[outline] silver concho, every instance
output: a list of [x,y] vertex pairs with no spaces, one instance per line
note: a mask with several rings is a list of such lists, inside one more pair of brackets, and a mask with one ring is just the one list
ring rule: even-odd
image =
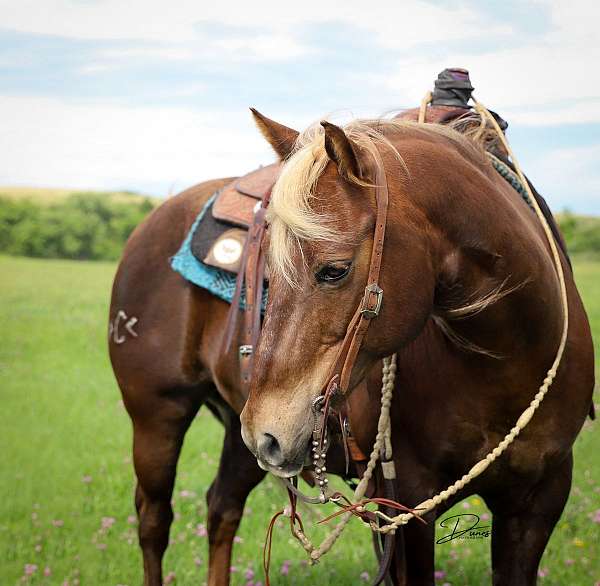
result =
[[212,253],[216,261],[222,264],[229,265],[235,264],[240,258],[242,254],[242,244],[237,240],[233,238],[222,238],[213,247]]

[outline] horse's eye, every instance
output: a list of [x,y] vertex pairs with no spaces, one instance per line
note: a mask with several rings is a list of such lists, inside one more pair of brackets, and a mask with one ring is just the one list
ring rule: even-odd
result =
[[339,281],[348,275],[352,264],[349,261],[344,263],[332,263],[324,265],[319,269],[315,276],[318,283],[330,283]]

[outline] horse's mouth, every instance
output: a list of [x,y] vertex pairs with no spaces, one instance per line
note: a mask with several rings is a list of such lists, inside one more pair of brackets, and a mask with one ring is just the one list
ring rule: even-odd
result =
[[265,463],[259,458],[257,458],[257,462],[260,468],[277,476],[283,478],[291,478],[299,475],[302,471],[304,467],[304,459],[300,463],[294,462],[280,466],[273,466],[269,464]]

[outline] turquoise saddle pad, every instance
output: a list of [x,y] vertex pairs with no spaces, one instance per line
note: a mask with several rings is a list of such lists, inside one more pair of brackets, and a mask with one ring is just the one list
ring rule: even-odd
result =
[[[190,282],[208,291],[217,297],[231,304],[235,291],[237,274],[207,265],[199,260],[193,255],[191,247],[193,235],[205,214],[218,194],[214,194],[206,203],[198,215],[190,229],[179,250],[170,260],[172,268]],[[265,282],[262,303],[262,312],[264,313],[268,293],[268,289]],[[240,308],[245,308],[245,290],[241,291]]]

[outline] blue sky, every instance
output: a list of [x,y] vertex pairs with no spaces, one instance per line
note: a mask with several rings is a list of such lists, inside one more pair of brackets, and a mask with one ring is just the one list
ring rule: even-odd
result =
[[526,171],[555,209],[567,208],[600,215],[600,42],[596,29],[600,5],[590,0],[468,1],[461,2],[413,0],[373,3],[351,0],[341,3],[307,0],[300,3],[223,1],[209,5],[197,1],[111,0],[0,0],[0,145],[3,163],[0,167],[0,184],[136,190],[163,196],[209,178],[241,174],[274,158],[254,127],[247,106],[252,106],[288,125],[301,128],[325,116],[340,122],[354,116],[374,116],[417,104],[440,70],[448,66],[468,67],[479,99],[509,120],[509,138]]

